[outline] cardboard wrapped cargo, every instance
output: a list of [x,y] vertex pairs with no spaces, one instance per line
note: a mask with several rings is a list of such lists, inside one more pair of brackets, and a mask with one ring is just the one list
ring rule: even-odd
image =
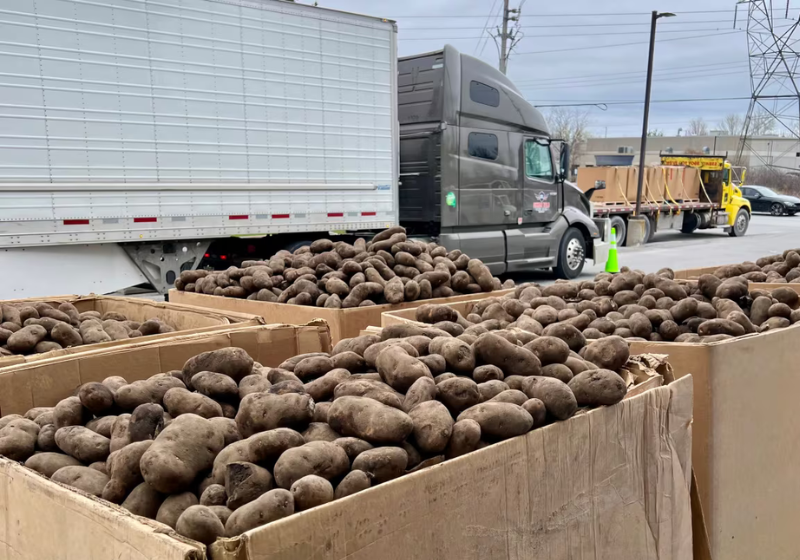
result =
[[592,201],[596,203],[626,203],[630,201],[628,194],[629,184],[632,168],[628,167],[583,167],[578,170],[577,177],[577,184],[581,191],[585,192],[595,187],[596,181],[604,181],[607,187],[603,190],[597,191],[592,195]]
[[404,309],[414,309],[426,303],[446,304],[455,302],[475,300],[495,296],[500,296],[513,292],[514,288],[497,291],[462,295],[409,302],[342,309],[295,305],[225,297],[173,290],[168,293],[171,302],[201,307],[211,310],[225,311],[257,315],[263,317],[267,323],[280,323],[295,324],[307,322],[317,318],[325,320],[330,327],[332,340],[334,344],[345,338],[358,336],[360,331],[370,326],[380,326],[382,312]]
[[165,340],[182,335],[213,331],[238,323],[253,325],[264,324],[264,320],[257,315],[228,311],[209,310],[187,305],[152,301],[147,299],[96,295],[82,296],[73,295],[13,300],[6,300],[0,303],[9,303],[44,302],[54,304],[65,302],[72,303],[80,312],[91,311],[121,313],[131,320],[142,322],[152,318],[158,318],[175,328],[175,332],[153,335],[143,338],[134,338],[87,345],[76,346],[39,354],[0,356],[0,368],[12,365],[46,359],[77,354],[100,349],[126,346],[144,341]]
[[667,353],[677,379],[692,374],[695,385],[692,464],[697,478],[697,487],[710,543],[711,557],[716,559],[737,560],[792,558],[797,554],[797,521],[800,517],[800,478],[797,474],[797,466],[800,462],[800,425],[797,421],[795,397],[800,393],[796,348],[800,345],[800,325],[709,344],[693,344],[633,342],[632,353]]
[[[403,560],[435,558],[439,560],[585,557],[590,558],[635,558],[639,560],[681,560],[692,557],[692,538],[690,503],[692,381],[688,378],[634,394],[614,407],[601,407],[501,443],[244,533],[240,537],[218,541],[207,551],[198,543],[177,537],[164,526],[135,516],[119,507],[52,482],[14,462],[0,458],[0,550],[18,560],[53,558],[96,560],[112,558],[178,560],[259,560]],[[233,332],[198,335],[137,348],[116,349],[69,357],[59,363],[43,361],[13,368],[0,376],[0,394],[21,395],[21,400],[52,403],[52,398],[70,395],[70,385],[53,388],[41,383],[69,363],[76,383],[105,375],[111,365],[122,362],[115,373],[141,379],[174,366],[195,352],[239,343],[263,363],[275,363],[293,352],[313,351],[327,346],[319,326],[301,327],[250,327]],[[248,341],[235,338],[246,331],[260,333],[265,339]],[[4,385],[12,375],[18,384]]]

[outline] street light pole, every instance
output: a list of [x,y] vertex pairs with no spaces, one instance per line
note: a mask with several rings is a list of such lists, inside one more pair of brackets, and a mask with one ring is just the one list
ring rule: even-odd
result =
[[660,13],[654,10],[652,13],[648,62],[643,122],[642,136],[641,140],[639,168],[635,214],[637,217],[641,215],[641,203],[646,155],[649,113],[651,93],[654,52],[655,45],[656,25],[658,19],[662,17],[675,17],[674,13]]

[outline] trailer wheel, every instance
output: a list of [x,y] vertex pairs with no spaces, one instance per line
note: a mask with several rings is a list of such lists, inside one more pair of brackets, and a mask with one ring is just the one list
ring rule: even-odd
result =
[[556,265],[554,270],[558,278],[567,279],[573,279],[580,275],[583,269],[585,263],[586,247],[586,242],[581,231],[574,227],[569,227],[565,233],[561,241]]
[[734,224],[730,229],[728,234],[732,237],[740,237],[744,236],[748,228],[749,224],[750,216],[746,209],[741,208],[738,212]]
[[616,240],[618,246],[624,246],[627,232],[627,225],[624,219],[620,216],[612,216],[610,220],[610,228],[616,230]]

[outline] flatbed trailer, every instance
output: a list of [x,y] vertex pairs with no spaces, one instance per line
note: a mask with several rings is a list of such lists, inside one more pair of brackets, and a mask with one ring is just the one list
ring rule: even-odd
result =
[[[664,230],[678,230],[689,235],[698,229],[721,228],[732,237],[741,237],[747,232],[751,211],[749,202],[742,197],[739,186],[744,180],[744,169],[736,176],[737,169],[728,162],[725,156],[685,155],[661,154],[662,165],[692,167],[701,171],[701,199],[652,201],[643,199],[640,206],[641,215],[647,218],[645,242],[651,241],[656,232]],[[611,228],[616,230],[617,238],[621,245],[625,244],[628,218],[636,214],[635,199],[624,202],[593,202],[593,213],[597,218],[609,218]]]

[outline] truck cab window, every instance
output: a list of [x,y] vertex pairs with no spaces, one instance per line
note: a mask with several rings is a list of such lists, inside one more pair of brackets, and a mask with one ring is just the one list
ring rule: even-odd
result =
[[470,83],[470,99],[474,102],[493,107],[499,107],[499,91],[492,87],[473,80]]
[[530,140],[525,142],[525,172],[527,177],[552,182],[554,178],[551,154],[549,146],[541,144],[535,141]]
[[497,159],[498,155],[498,139],[496,135],[487,133],[480,133],[474,132],[469,134],[468,141],[468,152],[470,156],[486,159],[493,160]]
[[729,168],[725,168],[723,172],[723,184],[727,186],[730,182],[730,175],[731,171]]

